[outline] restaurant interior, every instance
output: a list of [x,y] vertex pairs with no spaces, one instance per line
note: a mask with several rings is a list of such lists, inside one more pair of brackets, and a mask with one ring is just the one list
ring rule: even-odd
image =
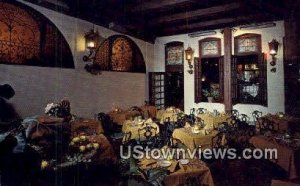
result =
[[140,185],[171,186],[194,186],[198,185],[217,186],[300,186],[300,0],[294,0],[129,0],[0,0],[0,185],[98,185],[135,186]]

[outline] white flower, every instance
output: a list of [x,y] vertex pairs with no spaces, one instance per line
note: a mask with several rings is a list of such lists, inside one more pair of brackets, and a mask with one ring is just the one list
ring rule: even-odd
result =
[[48,103],[45,109],[45,112],[46,114],[53,108],[57,107],[58,105],[53,103],[49,103],[49,105]]

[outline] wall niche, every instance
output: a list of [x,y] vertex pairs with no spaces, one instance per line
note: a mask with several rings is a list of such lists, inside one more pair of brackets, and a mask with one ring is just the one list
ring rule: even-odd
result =
[[22,65],[49,67],[74,68],[74,63],[72,54],[68,44],[58,29],[43,15],[31,8],[16,2],[0,2],[0,64]]

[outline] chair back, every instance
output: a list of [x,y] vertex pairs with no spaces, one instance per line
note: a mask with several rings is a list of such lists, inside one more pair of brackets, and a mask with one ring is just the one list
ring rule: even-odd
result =
[[262,112],[257,110],[256,110],[252,112],[253,121],[256,122],[258,121],[258,118],[262,117]]
[[217,135],[212,138],[212,148],[224,148],[226,145],[226,143],[225,139],[222,138],[225,138],[225,133],[221,132],[220,131]]
[[202,108],[198,108],[196,111],[197,114],[204,114],[207,110],[208,109]]
[[190,115],[195,115],[195,108],[191,108],[193,109],[190,109]]
[[110,117],[108,117],[110,116],[102,112],[99,113],[95,115],[95,119],[96,119],[101,122],[102,126],[103,126],[105,133],[106,133],[110,134],[113,130],[113,123]]
[[241,114],[240,119],[241,121],[247,123],[247,125],[250,121],[250,117],[245,114]]
[[269,120],[265,118],[262,118],[261,122],[259,124],[260,132],[263,133],[264,133],[269,131],[275,133],[273,132],[278,132],[279,126],[278,122],[277,124],[272,121]]
[[131,135],[132,135],[130,131],[125,133],[124,134],[122,139],[122,143],[126,145],[127,144],[129,143],[131,139]]
[[237,119],[239,118],[239,111],[235,109],[234,108],[231,112],[231,115]]
[[140,129],[138,129],[139,137],[139,139],[141,142],[144,136],[144,139],[148,140],[157,135],[157,131],[158,131],[157,127],[154,127],[150,125],[146,125],[146,126]]

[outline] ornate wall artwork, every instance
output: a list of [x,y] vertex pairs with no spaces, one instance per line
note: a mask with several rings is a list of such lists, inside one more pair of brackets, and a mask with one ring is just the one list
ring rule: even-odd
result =
[[19,5],[17,2],[9,3],[0,2],[0,63],[5,64],[21,65],[44,66],[53,67],[74,68],[74,64],[72,55],[69,46],[57,28],[45,17],[36,11],[23,5]]
[[235,52],[236,55],[244,55],[260,53],[261,51],[261,36],[257,34],[244,34],[234,38],[234,42]]
[[112,70],[117,71],[130,71],[131,67],[132,69],[133,62],[132,64],[133,51],[131,46],[129,40],[119,37],[114,40],[112,44],[112,51],[111,60]]
[[184,51],[183,44],[179,42],[180,43],[171,43],[167,46],[166,47],[166,65],[182,65],[183,63],[183,55]]
[[216,41],[209,41],[205,42],[202,42],[201,47],[202,48],[201,53],[202,51],[202,56],[218,55],[219,55],[218,48],[218,42]]
[[94,60],[92,64],[88,64],[84,67],[87,71],[93,74],[98,74],[102,71],[111,71],[128,72],[132,72],[145,73],[146,71],[145,61],[141,52],[137,45],[129,38],[125,36],[121,35],[113,35],[103,41],[102,42],[96,52]]

